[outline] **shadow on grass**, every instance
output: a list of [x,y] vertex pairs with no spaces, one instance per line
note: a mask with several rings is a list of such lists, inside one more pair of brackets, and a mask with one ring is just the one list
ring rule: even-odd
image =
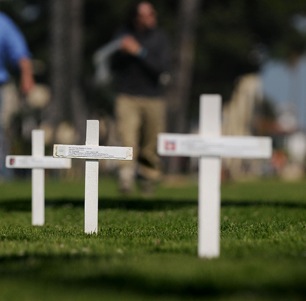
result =
[[[115,209],[147,211],[174,210],[183,208],[196,206],[197,202],[193,200],[183,200],[175,201],[163,199],[152,199],[148,200],[140,198],[135,198],[126,200],[122,200],[115,198],[104,198],[99,200],[99,210],[108,209]],[[0,210],[9,211],[31,211],[31,201],[27,199],[26,200],[10,201],[0,201]],[[84,207],[84,199],[62,199],[50,200],[50,199],[46,201],[46,207],[53,208],[67,207],[82,208]]]
[[289,201],[291,202],[285,201],[253,201],[255,200],[249,201],[243,201],[231,200],[227,199],[222,201],[222,207],[278,207],[288,209],[292,208],[293,209],[306,209],[306,205],[305,203],[295,202]]
[[[155,275],[147,271],[133,267],[126,268],[126,266],[114,267],[111,269],[100,268],[96,267],[92,269],[92,274],[87,270],[85,275],[81,272],[68,275],[65,272],[70,267],[75,267],[76,262],[80,260],[84,265],[84,258],[77,256],[73,258],[62,256],[52,257],[54,256],[32,256],[20,258],[16,256],[10,256],[12,257],[0,258],[2,278],[11,279],[16,282],[32,280],[35,279],[35,285],[43,285],[46,283],[53,285],[58,288],[63,286],[67,290],[75,291],[87,289],[103,292],[104,290],[124,293],[128,296],[135,293],[144,296],[154,296],[158,295],[179,296],[181,297],[189,295],[193,296],[198,295],[217,295],[218,289],[212,284],[189,279],[183,276],[183,280],[176,277],[167,277],[160,275]],[[99,258],[91,257],[87,257],[85,260],[90,266]],[[64,272],[60,272],[64,265]]]
[[[178,200],[160,199],[154,199],[132,198],[123,200],[116,198],[104,198],[99,200],[99,210],[108,209],[116,209],[140,211],[148,211],[175,210],[185,208],[196,207],[198,204],[197,200],[183,199]],[[244,201],[224,199],[221,204],[222,207],[277,207],[290,209],[306,209],[306,204],[297,202],[275,201]],[[9,212],[20,211],[31,211],[31,202],[29,199],[19,200],[17,201],[0,201],[0,210]],[[80,208],[84,207],[84,199],[62,199],[50,200],[49,198],[46,202],[46,207],[53,208],[67,207]]]
[[[0,270],[3,277],[17,282],[35,280],[35,287],[47,283],[53,287],[56,295],[56,289],[61,288],[77,294],[79,290],[94,290],[101,298],[106,290],[121,294],[127,297],[136,295],[144,297],[164,296],[178,298],[222,297],[239,295],[243,296],[262,297],[263,295],[273,297],[271,300],[278,300],[277,297],[287,296],[290,301],[293,293],[295,297],[305,296],[306,292],[302,277],[285,283],[262,278],[258,282],[250,281],[246,277],[235,282],[226,278],[228,274],[222,275],[220,280],[218,276],[220,272],[211,273],[211,269],[207,270],[195,260],[188,262],[192,265],[193,273],[179,273],[177,263],[169,261],[161,270],[150,270],[150,266],[146,267],[122,264],[110,267],[105,261],[102,265],[96,257],[80,258],[71,258],[63,256],[56,257],[50,256],[40,256],[24,258],[11,257],[6,259],[0,258],[1,265]],[[163,268],[169,271],[163,274]],[[81,271],[76,272],[76,267]]]

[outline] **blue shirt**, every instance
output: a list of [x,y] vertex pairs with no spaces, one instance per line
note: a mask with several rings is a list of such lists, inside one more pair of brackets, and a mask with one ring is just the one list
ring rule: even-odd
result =
[[5,82],[9,80],[8,66],[12,66],[14,68],[18,67],[19,59],[25,58],[29,58],[30,54],[24,37],[20,31],[9,17],[4,14],[5,13],[0,12],[0,84]]

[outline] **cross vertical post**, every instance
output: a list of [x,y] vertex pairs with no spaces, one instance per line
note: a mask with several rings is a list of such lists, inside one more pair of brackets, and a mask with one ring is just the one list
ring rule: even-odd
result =
[[[217,156],[213,157],[206,157],[202,156],[199,160],[199,200],[198,204],[199,208],[198,213],[198,256],[207,258],[218,257],[220,252],[219,248],[220,232],[220,186],[221,158]],[[200,116],[199,135],[206,137],[216,137],[221,135],[221,99],[219,95],[201,95],[200,100]]]
[[[99,162],[97,159],[87,159],[85,162],[85,213],[84,221],[85,226],[85,233],[97,233],[98,229],[98,184]],[[87,120],[86,137],[86,145],[99,146],[99,124],[98,120]]]
[[[43,168],[33,168],[32,171],[32,225],[37,225],[39,226],[44,225],[45,219],[45,202],[44,198],[45,184],[45,172]],[[44,131],[40,130],[32,130],[32,157],[44,157],[45,153],[44,144]]]

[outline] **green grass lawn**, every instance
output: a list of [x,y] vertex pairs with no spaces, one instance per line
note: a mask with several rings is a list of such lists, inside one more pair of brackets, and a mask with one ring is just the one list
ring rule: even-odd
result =
[[102,177],[99,188],[99,231],[97,235],[87,235],[83,234],[84,202],[84,182],[59,182],[48,179],[46,183],[46,224],[42,227],[31,227],[31,185],[30,180],[12,182],[0,184],[0,300],[75,300],[268,300],[306,300],[306,181],[287,183],[271,180],[237,183],[226,183],[222,185],[221,229],[221,255],[219,259],[207,260],[197,259],[197,181],[179,181],[175,186],[163,181],[154,199],[145,199],[137,194],[125,199],[117,193],[115,180]]

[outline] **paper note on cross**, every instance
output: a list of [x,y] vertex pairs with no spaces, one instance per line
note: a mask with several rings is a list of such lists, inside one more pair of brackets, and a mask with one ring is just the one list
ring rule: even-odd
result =
[[45,156],[44,135],[44,130],[32,130],[32,156],[13,156],[15,155],[6,156],[6,168],[23,169],[32,169],[32,225],[40,226],[44,224],[45,220],[45,169],[66,169],[71,168],[71,159],[58,159],[51,156]]
[[99,166],[99,160],[102,159],[125,160],[132,160],[133,155],[133,151],[132,147],[99,146],[99,120],[87,120],[86,135],[86,141],[85,145],[64,145],[56,144],[54,145],[53,156],[61,158],[68,158],[85,159],[85,204],[84,208],[85,212],[85,224],[84,222],[85,233],[89,234],[98,232],[98,188]]
[[220,198],[221,170],[221,158],[225,157],[242,158],[267,158],[271,157],[272,149],[272,142],[270,137],[225,136],[221,136],[221,97],[218,95],[201,95],[200,102],[200,122],[199,135],[190,134],[171,134],[163,133],[158,135],[158,154],[165,156],[178,156],[199,157],[199,182],[198,241],[198,253],[199,257],[208,258],[218,257],[220,253],[220,210],[221,202]]

